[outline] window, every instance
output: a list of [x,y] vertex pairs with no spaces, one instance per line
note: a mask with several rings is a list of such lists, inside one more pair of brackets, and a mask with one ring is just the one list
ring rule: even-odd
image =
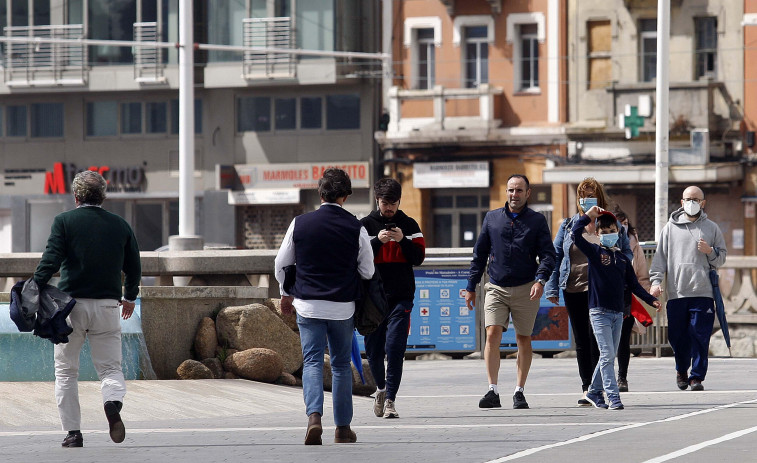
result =
[[242,97],[238,99],[237,130],[239,132],[251,131],[262,132],[271,130],[271,99],[267,97]]
[[588,89],[601,89],[610,86],[612,79],[611,45],[612,46],[611,23],[608,19],[604,21],[591,21],[587,23],[588,47]]
[[296,98],[275,98],[275,126],[276,130],[291,130],[296,129]]
[[717,17],[701,17],[695,19],[695,61],[695,78],[698,79],[703,77],[710,78],[716,78],[717,74],[716,69],[717,47]]
[[31,136],[34,138],[63,137],[63,103],[35,103],[30,105],[31,113]]
[[121,103],[121,134],[140,134],[142,131],[142,104],[139,102],[134,102],[130,103]]
[[7,106],[7,127],[6,134],[10,137],[27,137],[27,110],[26,105],[13,105],[11,106]]
[[0,107],[0,136],[2,136],[3,118],[3,109],[4,108]]
[[152,134],[167,133],[167,102],[149,102],[145,104],[145,112],[146,132]]
[[464,71],[464,86],[467,88],[476,88],[481,84],[488,83],[489,79],[488,70],[488,30],[487,26],[471,26],[464,28],[465,43],[464,52],[464,58],[465,62]]
[[97,102],[87,102],[86,129],[86,136],[116,136],[118,131],[118,103],[115,101],[101,101]]
[[416,29],[417,39],[417,88],[422,89],[430,89],[434,87],[435,83],[435,56],[434,29],[430,28],[423,28],[421,29]]
[[335,47],[335,17],[337,14],[334,0],[309,0],[296,2],[296,14],[297,34],[296,40],[297,48],[316,50],[334,51]]
[[536,24],[524,24],[520,26],[520,49],[521,53],[520,60],[520,82],[519,91],[526,91],[539,88],[539,44]]
[[[171,102],[171,134],[179,134],[179,100],[174,98]],[[200,99],[195,99],[194,112],[194,130],[195,134],[202,134],[202,103]]]
[[322,129],[322,97],[303,97],[300,101],[300,107],[301,129]]
[[657,19],[641,19],[640,24],[641,72],[641,80],[645,82],[652,82],[656,77],[656,64],[657,30]]
[[326,97],[327,103],[327,129],[331,130],[352,129],[360,129],[360,96],[356,94],[347,94],[345,95],[330,95]]
[[483,219],[490,207],[489,191],[485,189],[466,189],[457,194],[452,194],[447,190],[436,189],[431,198],[433,237],[427,242],[435,247],[472,247],[478,237]]
[[[119,0],[89,0],[85,3],[88,8],[88,38],[104,40],[124,40],[129,41],[134,40],[133,26],[137,19],[137,9],[134,2]],[[96,64],[113,64],[132,63],[132,52],[130,47],[91,46],[89,51],[92,62]]]

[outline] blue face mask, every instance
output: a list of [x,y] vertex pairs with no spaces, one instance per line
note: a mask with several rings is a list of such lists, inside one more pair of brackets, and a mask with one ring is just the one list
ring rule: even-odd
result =
[[597,198],[579,198],[579,204],[585,214],[591,207],[599,205],[598,204],[598,202]]
[[617,242],[619,237],[618,233],[608,233],[599,235],[600,240],[600,244],[605,247],[612,248]]

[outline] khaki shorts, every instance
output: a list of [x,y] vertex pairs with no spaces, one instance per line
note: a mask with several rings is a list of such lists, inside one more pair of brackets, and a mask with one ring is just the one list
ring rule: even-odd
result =
[[530,300],[530,290],[534,283],[530,282],[523,285],[511,287],[503,287],[490,283],[485,284],[485,300],[484,304],[485,322],[485,327],[496,325],[502,326],[506,332],[511,315],[516,334],[531,337],[540,303],[539,299]]

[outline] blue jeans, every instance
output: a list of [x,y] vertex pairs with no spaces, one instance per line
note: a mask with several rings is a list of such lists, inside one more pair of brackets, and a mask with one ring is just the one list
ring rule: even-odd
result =
[[668,332],[669,342],[674,351],[676,370],[686,378],[690,365],[691,372],[687,379],[704,380],[708,369],[708,361],[709,345],[715,317],[713,299],[705,297],[685,297],[683,298],[667,300]]
[[351,352],[354,323],[352,318],[344,320],[333,320],[303,317],[297,314],[297,322],[299,327],[303,357],[303,392],[307,416],[315,412],[323,416],[324,393],[323,388],[323,372],[325,348],[328,341],[332,374],[332,394],[334,421],[336,426],[345,426],[350,424],[353,417]]
[[589,312],[590,320],[599,350],[599,360],[593,374],[592,381],[588,391],[597,394],[601,393],[603,389],[609,398],[619,398],[619,392],[615,376],[614,366],[621,335],[623,320],[623,313],[599,308],[591,308]]
[[[371,372],[379,389],[386,389],[386,398],[394,401],[399,388],[402,375],[404,357],[407,346],[408,332],[411,312],[413,305],[412,300],[405,300],[389,306],[394,308],[374,332],[365,337],[365,349]],[[386,355],[386,370],[383,364]]]

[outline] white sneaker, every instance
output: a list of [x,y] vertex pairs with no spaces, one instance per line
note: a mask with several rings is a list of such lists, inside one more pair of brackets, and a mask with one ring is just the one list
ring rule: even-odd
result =
[[376,391],[375,393],[373,409],[375,416],[380,417],[384,416],[384,406],[386,391]]
[[395,408],[394,401],[388,399],[385,401],[384,408],[384,412],[383,417],[386,418],[399,418],[399,414],[397,412]]

